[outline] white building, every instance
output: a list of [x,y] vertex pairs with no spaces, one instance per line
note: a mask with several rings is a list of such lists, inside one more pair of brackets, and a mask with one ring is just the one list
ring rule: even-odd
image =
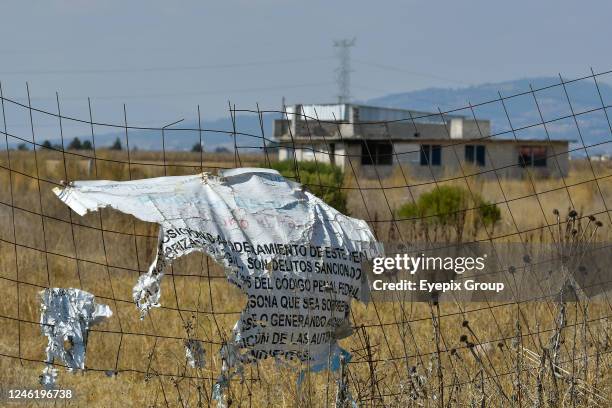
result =
[[521,177],[527,167],[546,176],[566,175],[568,170],[568,140],[501,139],[490,137],[490,121],[458,116],[352,104],[314,104],[289,106],[286,110],[286,119],[274,121],[274,135],[279,142],[279,160],[317,161],[345,167],[350,165],[364,175],[389,175],[394,166],[402,165],[411,176],[438,176],[444,172],[470,169],[471,173],[480,172],[494,176]]

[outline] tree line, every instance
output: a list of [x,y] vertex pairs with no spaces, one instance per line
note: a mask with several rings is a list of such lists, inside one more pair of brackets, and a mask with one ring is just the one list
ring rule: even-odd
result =
[[[74,137],[70,142],[66,148],[66,150],[93,150],[93,145],[91,141],[87,140],[81,141],[78,137]],[[60,144],[52,144],[49,140],[45,140],[41,145],[42,148],[52,149],[59,150],[63,150],[63,146]],[[123,150],[123,146],[119,137],[117,137],[113,143],[108,149],[113,150]],[[30,149],[29,144],[25,143],[20,143],[16,148],[21,151],[26,151]]]

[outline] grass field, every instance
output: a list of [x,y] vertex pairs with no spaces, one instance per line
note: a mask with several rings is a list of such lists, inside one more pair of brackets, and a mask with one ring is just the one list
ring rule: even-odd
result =
[[[212,406],[212,388],[221,370],[219,351],[245,302],[238,290],[225,281],[222,269],[206,257],[196,253],[177,260],[162,282],[162,308],[154,309],[143,322],[131,299],[131,288],[152,261],[156,247],[157,227],[107,209],[82,217],[70,212],[50,191],[61,180],[96,179],[122,180],[193,173],[240,166],[255,166],[262,163],[262,156],[204,155],[202,167],[199,153],[167,153],[164,162],[159,153],[140,152],[131,154],[130,160],[141,164],[126,165],[127,152],[98,151],[98,160],[57,152],[10,152],[10,169],[6,152],[0,152],[0,382],[3,387],[37,388],[47,339],[40,333],[38,292],[49,286],[82,288],[113,309],[113,315],[90,332],[85,372],[71,374],[60,368],[58,384],[75,392],[76,398],[65,406]],[[562,303],[552,300],[520,303],[442,302],[438,304],[410,302],[353,303],[354,334],[340,343],[354,355],[346,373],[352,397],[362,406],[609,406],[612,397],[610,304],[605,296],[586,302]],[[476,177],[436,183],[413,179],[399,171],[381,183],[345,173],[348,212],[353,216],[370,220],[379,239],[389,242],[491,240],[495,242],[553,242],[556,235],[544,226],[556,224],[555,208],[564,216],[570,206],[583,216],[593,215],[604,223],[595,239],[609,242],[612,232],[606,208],[612,205],[612,167],[600,163],[592,169],[587,163],[577,161],[566,179],[495,180]],[[234,376],[228,396],[228,406],[334,406],[337,374],[309,374],[299,388],[297,382],[299,371],[268,360],[246,367],[244,383]],[[469,227],[457,234],[417,220],[389,222],[398,207],[437,185],[462,185],[499,205],[502,219],[493,228]],[[188,336],[206,342],[206,366],[201,370],[186,366],[183,342]]]

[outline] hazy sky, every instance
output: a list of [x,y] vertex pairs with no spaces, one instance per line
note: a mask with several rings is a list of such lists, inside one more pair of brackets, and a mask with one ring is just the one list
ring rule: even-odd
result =
[[[334,68],[337,64],[332,45],[334,39],[356,36],[353,58],[352,92],[356,100],[432,86],[460,86],[532,76],[563,74],[565,78],[588,74],[590,66],[599,71],[612,69],[612,53],[610,49],[612,5],[609,1],[398,1],[334,1],[226,0],[217,2],[195,1],[3,1],[0,5],[0,77],[6,97],[25,100],[25,81],[29,82],[34,106],[56,111],[55,91],[59,91],[63,114],[87,118],[87,96],[91,96],[96,121],[123,122],[123,103],[127,104],[129,124],[160,126],[180,118],[194,119],[198,103],[205,118],[217,118],[228,114],[228,100],[240,108],[279,108],[283,95],[289,102],[326,102],[335,100]],[[22,118],[8,116],[9,125],[18,125]]]

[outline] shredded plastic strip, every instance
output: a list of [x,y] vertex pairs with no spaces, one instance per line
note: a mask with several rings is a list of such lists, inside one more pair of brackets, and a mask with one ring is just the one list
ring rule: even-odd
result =
[[85,368],[85,360],[89,328],[104,319],[113,315],[109,306],[101,304],[96,304],[93,295],[85,291],[73,288],[49,288],[40,292],[41,300],[41,318],[40,322],[42,334],[48,337],[48,344],[46,350],[46,358],[47,366],[40,377],[40,383],[46,387],[54,387],[57,377],[57,370],[52,365],[57,358],[67,366],[69,371]]

